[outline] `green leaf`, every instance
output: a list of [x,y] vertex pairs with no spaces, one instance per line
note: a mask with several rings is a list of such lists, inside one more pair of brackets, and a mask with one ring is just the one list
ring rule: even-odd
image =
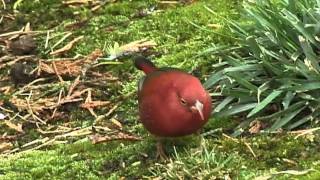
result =
[[299,36],[299,39],[300,43],[305,55],[306,55],[307,59],[305,59],[305,64],[306,62],[310,62],[309,66],[310,71],[316,71],[318,73],[320,72],[319,61],[319,60],[316,54],[314,53],[312,48],[308,41],[303,37],[301,36]]
[[253,116],[254,115],[259,112],[272,102],[272,100],[273,100],[279,96],[283,91],[276,91],[278,90],[274,91],[267,96],[261,103],[258,103],[256,107],[251,111],[250,112],[247,116],[247,118],[249,118]]
[[250,36],[246,38],[247,42],[250,47],[250,49],[253,53],[256,58],[259,58],[261,54],[261,50],[256,40],[256,37],[252,36]]
[[224,73],[222,72],[224,71],[221,71],[217,72],[211,75],[204,84],[203,84],[206,89],[210,88],[211,87],[217,83],[219,81],[225,77]]
[[297,85],[287,88],[287,90],[291,90],[299,92],[305,92],[307,91],[320,89],[320,82],[307,82],[299,85]]
[[257,71],[261,70],[261,69],[260,65],[256,64],[251,64],[253,65],[248,64],[246,65],[241,65],[236,67],[232,67],[226,68],[224,69],[224,73],[233,72],[237,72],[246,71],[244,72],[251,71]]
[[288,22],[290,22],[292,26],[296,28],[303,36],[307,38],[307,40],[311,42],[315,45],[319,45],[318,41],[317,43],[316,41],[313,34],[312,34],[306,29],[305,29],[304,25],[296,15],[289,11],[285,9],[283,9],[282,12],[285,16],[287,18]]
[[307,116],[306,116],[292,124],[291,124],[285,129],[291,130],[309,121],[313,119],[313,115],[309,115]]
[[285,110],[286,109],[289,107],[289,106],[291,102],[295,96],[295,93],[291,92],[293,91],[288,91],[285,96],[283,101],[282,104]]
[[245,87],[253,91],[253,92],[257,92],[258,90],[258,88],[250,82],[248,80],[244,79],[244,77],[239,73],[228,73],[229,76],[233,78],[236,82]]
[[277,112],[270,115],[265,116],[261,117],[258,118],[261,120],[274,119],[278,118],[283,115],[287,114],[298,109],[302,107],[304,107],[309,103],[306,101],[300,101],[298,102],[297,102],[293,104],[288,108],[284,110],[280,110]]
[[303,107],[295,111],[291,112],[287,114],[286,115],[285,117],[281,118],[280,118],[271,126],[270,131],[274,131],[278,129],[283,127],[285,125],[291,120],[304,109],[307,107]]
[[221,110],[222,109],[236,98],[232,97],[228,96],[230,97],[226,97],[214,110],[214,112],[220,112]]
[[247,111],[253,108],[258,104],[256,103],[249,103],[247,104],[243,104],[231,106],[225,110],[218,113],[213,114],[217,117],[226,117],[236,114]]

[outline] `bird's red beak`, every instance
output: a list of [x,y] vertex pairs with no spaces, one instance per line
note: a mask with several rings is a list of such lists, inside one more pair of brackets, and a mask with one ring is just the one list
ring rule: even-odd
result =
[[196,104],[195,102],[194,106],[191,106],[191,110],[194,112],[200,113],[199,114],[201,118],[201,120],[204,120],[203,109],[203,104],[198,100],[196,100]]

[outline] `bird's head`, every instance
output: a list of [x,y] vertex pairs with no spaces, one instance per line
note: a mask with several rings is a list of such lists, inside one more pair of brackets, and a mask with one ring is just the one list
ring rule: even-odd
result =
[[[207,120],[207,114],[208,109],[211,109],[211,100],[210,95],[209,97],[207,93],[198,79],[190,75],[189,76],[186,80],[182,79],[176,83],[176,91],[177,99],[179,102],[179,104],[189,112],[193,114],[197,114],[200,116],[201,120]],[[210,106],[210,107],[204,107],[206,106]]]

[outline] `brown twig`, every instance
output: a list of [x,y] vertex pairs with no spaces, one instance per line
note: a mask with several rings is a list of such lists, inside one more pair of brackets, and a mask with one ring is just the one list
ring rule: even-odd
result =
[[60,44],[66,39],[73,34],[71,33],[73,32],[69,32],[65,35],[57,42],[50,48],[53,49],[59,45]]
[[[34,34],[40,34],[47,33],[47,31],[32,31],[24,32],[22,28],[21,30],[17,31],[10,32],[6,33],[0,34],[0,38],[1,37],[16,36],[17,35]],[[49,30],[52,31],[54,30]]]
[[26,98],[27,105],[28,111],[31,115],[35,121],[38,121],[42,123],[42,124],[46,124],[46,122],[41,119],[37,116],[35,115],[30,104],[30,100],[32,95],[32,91],[31,91],[28,97],[29,98]]
[[55,63],[54,60],[52,63],[53,69],[59,80],[59,81],[63,83],[64,81],[62,77],[60,76]]
[[74,45],[76,43],[82,39],[84,38],[84,36],[80,36],[74,39],[66,45],[63,47],[50,53],[50,55],[57,55],[67,52],[65,51],[69,51]]
[[300,131],[296,133],[299,134],[295,136],[295,139],[300,138],[298,137],[313,133],[314,132],[320,130],[320,127],[315,128],[303,130],[300,130]]
[[62,88],[59,93],[58,101],[56,105],[57,106],[54,110],[52,114],[51,118],[54,118],[55,114],[57,110],[60,105],[63,91]]
[[253,156],[254,158],[258,158],[257,157],[250,145],[250,144],[244,141],[244,143],[249,150]]
[[73,92],[75,88],[80,82],[80,75],[79,75],[70,86],[68,92],[67,97],[71,96],[71,95]]
[[134,141],[139,141],[143,139],[140,137],[138,137],[122,133],[123,132],[119,132],[117,135],[105,136],[97,135],[93,135],[89,137],[92,143],[95,144],[111,141],[119,140]]

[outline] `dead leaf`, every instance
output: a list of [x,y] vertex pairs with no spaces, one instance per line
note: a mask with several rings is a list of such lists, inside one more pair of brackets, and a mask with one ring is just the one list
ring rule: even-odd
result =
[[249,131],[251,134],[256,134],[260,132],[261,130],[265,128],[265,124],[263,122],[256,120],[254,122],[253,120],[250,124],[250,128]]
[[13,144],[9,142],[4,142],[0,143],[0,152],[1,152],[12,149],[13,148]]
[[17,132],[24,133],[23,129],[22,128],[22,124],[17,124],[17,125],[8,120],[5,120],[5,124],[10,128],[16,130]]
[[134,41],[125,45],[119,47],[122,51],[127,52],[140,52],[142,49],[147,48],[153,47],[157,45],[153,40],[141,39],[143,40],[140,40]]
[[63,60],[65,59],[54,61],[55,68],[54,68],[52,63],[47,62],[39,61],[39,71],[38,73],[39,77],[42,73],[53,74],[57,74],[60,76],[69,76],[73,77],[76,76],[81,75],[83,71],[87,68],[88,64],[90,64],[94,62],[98,58],[102,56],[103,56],[103,52],[99,49],[97,49],[87,56],[87,57],[75,60]]

